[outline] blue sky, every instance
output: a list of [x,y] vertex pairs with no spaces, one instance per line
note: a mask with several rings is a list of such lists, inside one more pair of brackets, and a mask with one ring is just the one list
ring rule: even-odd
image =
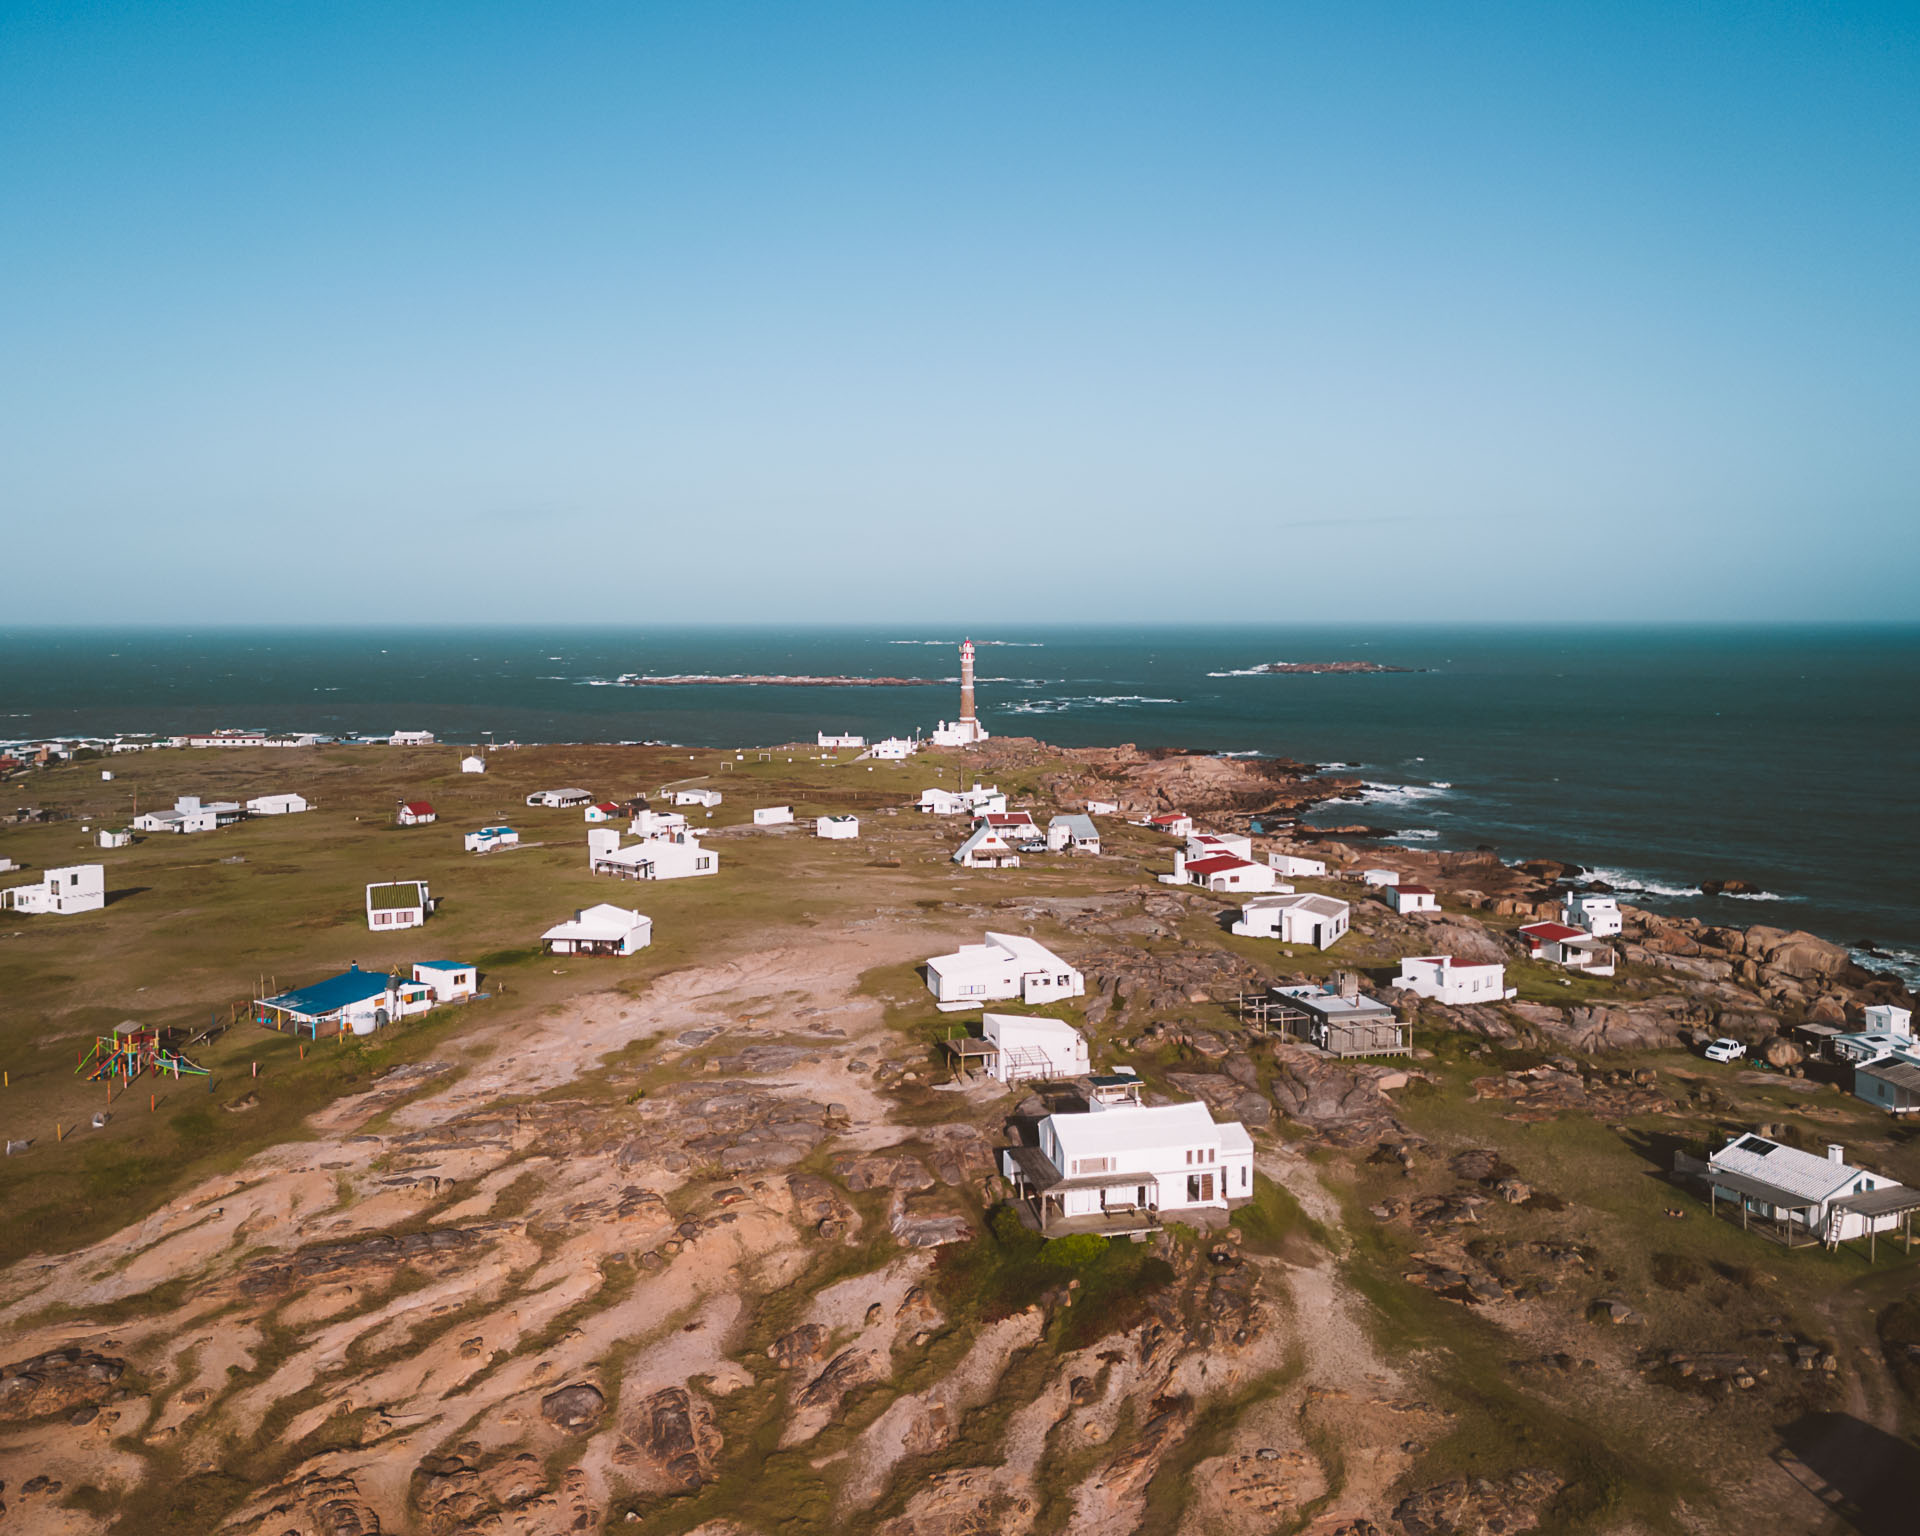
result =
[[12,622],[927,620],[1909,618],[1920,561],[1920,9],[1911,5],[851,4],[42,5],[0,0],[0,495]]

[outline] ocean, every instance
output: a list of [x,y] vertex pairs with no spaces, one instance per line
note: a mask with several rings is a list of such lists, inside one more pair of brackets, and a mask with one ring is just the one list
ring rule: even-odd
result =
[[[1802,927],[1856,947],[1868,963],[1920,979],[1920,627],[1668,628],[1259,627],[1037,628],[979,633],[979,714],[988,731],[1080,746],[1131,742],[1348,765],[1369,784],[1362,804],[1330,814],[1393,828],[1396,840],[1432,849],[1491,845],[1509,859],[1542,855],[1584,865],[1636,902],[1717,922]],[[837,629],[395,629],[383,631],[0,631],[0,739],[242,727],[348,733],[428,728],[449,741],[669,741],[697,745],[751,745],[810,738],[820,728],[876,736],[926,729],[957,710],[952,688],[625,687],[621,673],[876,675],[955,678],[959,632]],[[1262,675],[1265,663],[1364,659],[1413,671],[1346,675]],[[1702,882],[1733,878],[1758,887],[1751,897],[1704,896]]]

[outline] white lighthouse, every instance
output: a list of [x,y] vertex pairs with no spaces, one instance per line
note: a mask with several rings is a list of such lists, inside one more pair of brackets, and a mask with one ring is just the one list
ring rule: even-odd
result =
[[980,726],[975,710],[975,648],[970,638],[963,640],[960,649],[960,667],[961,703],[959,719],[951,723],[944,721],[931,733],[930,741],[936,746],[968,746],[988,739],[988,733]]

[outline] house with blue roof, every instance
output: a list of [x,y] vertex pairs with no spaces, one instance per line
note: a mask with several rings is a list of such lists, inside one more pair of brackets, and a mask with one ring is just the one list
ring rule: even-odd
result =
[[383,972],[361,971],[355,962],[347,971],[305,987],[257,1001],[260,1021],[278,1029],[287,1029],[316,1038],[323,1032],[365,1035],[398,1018],[433,1007],[435,988],[430,982],[396,977]]

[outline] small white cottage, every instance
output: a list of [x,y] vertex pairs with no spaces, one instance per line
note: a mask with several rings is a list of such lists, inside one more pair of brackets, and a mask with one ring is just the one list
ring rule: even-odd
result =
[[755,807],[752,814],[753,825],[760,826],[788,825],[795,821],[790,805]]
[[1018,867],[1021,861],[1018,854],[1002,834],[989,824],[981,822],[953,854],[952,861],[966,868],[1005,868]]
[[932,957],[927,963],[927,984],[942,1012],[978,1007],[989,1002],[1016,999],[1030,1005],[1042,1005],[1085,994],[1084,975],[1032,937],[988,931],[983,944],[964,946],[953,954]]
[[422,880],[367,884],[366,889],[366,913],[369,929],[377,931],[399,930],[422,925],[432,906],[427,883]]
[[468,755],[460,760],[460,771],[465,774],[484,774],[487,770],[487,764],[483,757],[476,755]]
[[651,944],[651,919],[635,911],[603,903],[576,912],[573,918],[549,929],[541,937],[550,954],[630,955]]
[[1282,878],[1325,878],[1329,869],[1324,861],[1305,857],[1287,852],[1269,852],[1266,861]]
[[817,837],[835,840],[853,840],[859,837],[859,818],[853,814],[823,816],[817,819],[815,828]]
[[986,1071],[1001,1082],[1010,1083],[1027,1080],[1061,1080],[1085,1075],[1090,1069],[1087,1041],[1076,1028],[1059,1019],[987,1012],[982,1017],[982,1039],[996,1050],[988,1060]]
[[1393,985],[1449,1006],[1500,1002],[1507,997],[1503,964],[1463,962],[1446,955],[1403,958],[1400,972]]
[[1439,908],[1436,892],[1422,885],[1408,883],[1384,886],[1383,896],[1389,906],[1395,911],[1403,915],[1437,912]]
[[1274,938],[1285,944],[1304,944],[1325,951],[1349,931],[1350,904],[1337,898],[1315,894],[1268,894],[1254,896],[1241,907],[1241,915],[1230,931],[1239,936]]
[[296,793],[281,793],[253,798],[246,802],[246,809],[251,815],[260,816],[295,814],[310,810],[310,803],[302,796]]

